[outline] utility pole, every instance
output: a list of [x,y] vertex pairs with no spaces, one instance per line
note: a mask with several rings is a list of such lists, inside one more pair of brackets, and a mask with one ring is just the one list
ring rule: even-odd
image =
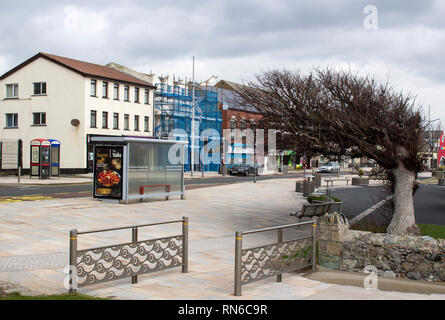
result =
[[[429,169],[432,169],[431,166],[433,158],[433,151],[435,146],[435,142],[437,141],[433,141],[431,124],[432,122],[439,121],[439,118],[431,120],[430,113],[430,104],[428,107],[428,121],[429,137],[429,141],[428,146],[429,144],[429,150],[428,150],[430,158],[428,166]],[[439,166],[439,160],[437,156],[437,169]]]
[[195,135],[194,137],[195,125],[195,89],[194,84],[195,80],[195,58],[193,55],[192,81],[192,109],[191,130],[191,177],[193,177],[194,171],[194,141]]

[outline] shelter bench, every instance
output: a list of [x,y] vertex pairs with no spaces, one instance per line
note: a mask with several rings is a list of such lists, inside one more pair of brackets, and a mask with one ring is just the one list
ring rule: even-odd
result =
[[[143,185],[139,187],[139,194],[142,195],[144,194],[144,188],[162,187],[164,187],[166,188],[166,192],[170,193],[170,184],[161,184],[159,185]],[[166,196],[165,199],[168,200],[169,198],[169,196]],[[143,200],[144,199],[141,199],[141,203]]]

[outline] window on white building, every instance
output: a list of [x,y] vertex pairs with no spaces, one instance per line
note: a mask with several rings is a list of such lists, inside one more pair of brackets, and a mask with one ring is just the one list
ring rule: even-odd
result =
[[150,117],[146,116],[144,118],[144,130],[145,132],[149,132],[149,118]]
[[7,84],[6,87],[6,98],[18,98],[18,84]]
[[134,131],[139,131],[139,117],[140,116],[136,115],[134,117]]
[[33,113],[33,125],[46,125],[46,113],[44,112],[40,112],[36,113]]
[[97,128],[97,111],[93,110],[91,110],[90,115],[90,127],[93,128]]
[[18,114],[16,113],[9,113],[7,114],[6,115],[6,128],[17,128],[18,126]]
[[135,103],[139,103],[139,88],[136,87],[134,91],[134,101]]
[[125,86],[124,89],[124,101],[129,101],[129,86]]
[[102,90],[102,98],[108,98],[108,82],[103,81]]
[[119,113],[114,113],[113,116],[113,129],[119,129]]
[[91,80],[91,87],[90,92],[91,90],[90,94],[92,97],[96,97],[97,95],[97,89],[96,84],[97,86],[97,81],[95,80]]
[[124,130],[129,130],[129,114],[125,114],[124,117]]
[[114,100],[119,100],[119,84],[115,83],[114,86]]
[[149,90],[147,89],[145,89],[144,94],[144,102],[145,104],[149,104]]
[[34,89],[34,95],[46,95],[46,82],[35,82],[37,83],[33,83]]
[[107,129],[108,127],[108,112],[102,112],[102,127],[103,129]]

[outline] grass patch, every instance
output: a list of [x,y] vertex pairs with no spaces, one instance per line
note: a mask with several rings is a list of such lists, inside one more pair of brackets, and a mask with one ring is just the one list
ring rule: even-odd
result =
[[107,299],[101,298],[75,293],[70,293],[55,295],[30,296],[23,296],[19,293],[15,292],[9,294],[5,297],[0,298],[0,300],[109,300]]
[[423,235],[429,236],[436,239],[445,239],[445,226],[440,225],[426,224],[418,224],[422,234]]

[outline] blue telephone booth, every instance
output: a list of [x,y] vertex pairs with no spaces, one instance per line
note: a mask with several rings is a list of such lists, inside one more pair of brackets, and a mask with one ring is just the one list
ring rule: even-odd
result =
[[51,170],[50,174],[52,178],[55,176],[60,177],[60,141],[59,141],[55,139],[48,139],[48,140],[51,144],[51,159],[50,157],[51,165]]

